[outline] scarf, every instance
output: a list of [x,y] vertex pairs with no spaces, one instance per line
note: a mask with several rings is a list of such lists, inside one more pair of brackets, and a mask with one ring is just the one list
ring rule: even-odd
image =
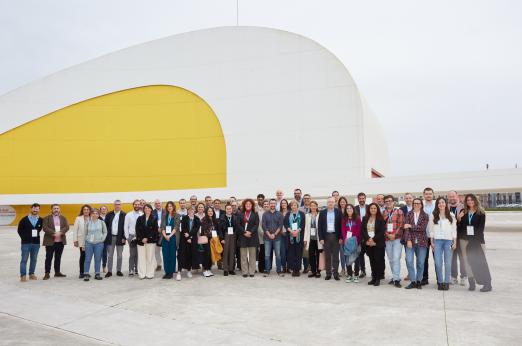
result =
[[[293,223],[297,223],[297,229],[302,228],[301,225],[301,220],[300,213],[298,212],[294,215],[292,212],[289,217],[290,229]],[[297,231],[297,236],[295,237],[292,236],[292,233],[290,233],[290,238],[289,236],[290,242],[290,244],[294,244],[294,241],[296,244],[300,243],[301,232]]]

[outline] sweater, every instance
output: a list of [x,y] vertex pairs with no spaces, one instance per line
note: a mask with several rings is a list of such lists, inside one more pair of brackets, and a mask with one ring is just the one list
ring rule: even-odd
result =
[[434,217],[432,213],[429,218],[428,229],[428,233],[430,238],[442,240],[454,240],[457,236],[456,225],[457,223],[456,218],[452,213],[452,222],[448,222],[450,221],[444,217],[440,218],[437,224],[434,223]]
[[[39,234],[42,229],[42,223],[43,219],[39,216],[35,226],[33,226],[27,215],[19,221],[18,228],[18,233],[21,240],[21,244],[40,244],[40,238]],[[33,237],[32,230],[37,229],[36,236],[37,237]]]

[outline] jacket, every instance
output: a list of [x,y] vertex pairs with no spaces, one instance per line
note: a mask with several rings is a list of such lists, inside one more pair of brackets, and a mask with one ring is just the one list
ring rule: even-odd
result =
[[[120,246],[124,245],[122,240],[126,240],[124,229],[126,213],[122,209],[119,214],[118,223],[118,228],[116,241],[116,245],[120,245]],[[105,242],[106,245],[110,245],[112,241],[112,224],[116,214],[113,210],[106,215],[105,222],[107,229],[107,236]]]
[[[176,240],[176,244],[178,248],[179,247],[180,239],[180,225],[181,215],[176,213],[174,216],[174,226],[171,232],[173,232]],[[165,212],[166,213],[162,213],[162,218],[160,223],[160,227],[159,231],[160,233],[159,237],[163,238],[162,232],[166,230],[167,220],[167,213]]]
[[[40,232],[42,229],[43,218],[38,217],[36,225],[34,227],[30,221],[28,216],[26,215],[19,221],[18,226],[18,233],[21,240],[21,244],[40,244]],[[32,237],[32,232],[33,228],[37,230],[37,237]]]
[[[374,242],[375,242],[377,247],[381,248],[385,248],[385,241],[386,223],[383,219],[375,221],[375,234],[373,238]],[[367,226],[369,218],[365,217],[362,222],[361,229],[362,245],[366,247],[366,243],[369,239],[368,230]]]
[[[462,218],[460,222],[458,222],[458,238],[473,241],[471,240],[476,240],[480,242],[480,244],[485,244],[484,232],[486,219],[486,215],[483,213],[478,215],[475,211],[471,220],[471,224],[469,221],[468,214],[465,214]],[[467,226],[474,226],[474,236],[468,236],[467,234]]]
[[81,248],[85,248],[85,242],[86,230],[85,228],[86,224],[85,219],[83,215],[81,215],[76,217],[75,221],[72,228],[73,234],[73,240],[74,242],[78,242],[78,246]]
[[105,222],[101,219],[98,219],[94,222],[90,219],[85,225],[85,238],[84,242],[87,242],[91,244],[95,244],[104,243],[107,236],[107,230]]
[[[324,240],[327,234],[327,214],[328,210],[324,208],[319,214],[319,221],[318,226],[319,236],[319,240]],[[338,240],[342,239],[341,228],[341,213],[338,208],[334,208],[334,232]]]
[[158,228],[158,224],[156,218],[151,214],[148,220],[146,222],[146,217],[144,213],[143,215],[139,216],[136,222],[136,236],[138,245],[143,246],[144,244],[142,239],[147,238],[147,243],[150,244],[157,243],[159,235]]
[[[55,232],[53,216],[52,214],[43,218],[42,223],[42,228],[45,233],[42,246],[53,246],[54,242],[54,236]],[[69,224],[67,220],[63,215],[59,215],[60,221],[60,229],[63,234],[61,238],[63,245],[67,245],[66,238],[66,232],[69,231]]]
[[[311,231],[312,215],[313,214],[309,213],[305,215],[305,227],[304,240],[306,243],[305,249],[308,250],[309,248],[310,241],[311,237]],[[317,246],[319,250],[323,250],[323,245],[319,242],[319,238],[317,226],[318,225],[319,213],[317,213],[315,222],[316,224],[316,232]]]
[[[259,239],[257,234],[259,225],[259,217],[257,213],[253,209],[247,222],[245,227],[245,212],[240,212],[237,217],[237,230],[239,246],[243,248],[248,247],[257,247],[259,244]],[[246,230],[251,232],[251,237],[246,237],[245,234]]]

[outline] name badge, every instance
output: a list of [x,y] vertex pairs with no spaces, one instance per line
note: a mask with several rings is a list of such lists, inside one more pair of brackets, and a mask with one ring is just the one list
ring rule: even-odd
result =
[[311,230],[311,236],[315,236],[316,234],[316,228],[311,228],[310,232]]
[[349,238],[353,237],[352,236],[352,232],[351,231],[347,231],[346,237]]
[[375,236],[375,232],[368,232],[368,234],[369,238],[373,238]]
[[166,226],[166,234],[169,235],[172,233],[172,227],[170,226]]
[[158,227],[161,227],[161,220],[159,220],[157,221]]
[[415,244],[418,244],[418,240],[419,239],[415,238]]
[[388,223],[387,226],[387,232],[389,233],[393,233],[393,225],[392,223]]
[[217,231],[213,230],[211,231],[212,235],[212,238],[216,238],[217,236]]
[[297,229],[297,223],[293,222],[295,223],[292,223],[291,227],[292,231],[296,231]]
[[37,237],[38,233],[38,230],[36,229],[32,229],[32,237]]
[[234,234],[233,227],[228,227],[227,229],[227,233],[228,235],[232,235]]
[[470,236],[474,236],[474,226],[467,226],[467,235]]
[[61,228],[60,230],[60,226],[55,226],[55,233],[56,233],[60,232]]
[[246,223],[244,227],[245,231],[247,231],[248,223]]
[[333,222],[329,222],[327,225],[327,231],[334,231],[334,224]]

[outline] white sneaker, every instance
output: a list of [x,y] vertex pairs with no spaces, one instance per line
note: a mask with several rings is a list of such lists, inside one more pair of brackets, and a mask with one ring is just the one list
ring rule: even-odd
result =
[[355,283],[359,283],[359,276],[354,276],[353,279],[354,284]]
[[458,283],[458,279],[456,278],[452,278],[450,284],[453,285],[457,285]]
[[352,276],[348,276],[346,280],[345,281],[346,283],[350,283],[353,282],[353,277]]
[[465,286],[467,281],[468,281],[467,278],[468,277],[464,277],[460,278],[460,286]]
[[208,275],[210,276],[214,276],[214,275],[211,271],[210,269],[208,272],[207,270]]
[[203,274],[204,277],[210,277],[211,276],[209,272],[210,271],[204,271]]
[[187,276],[188,278],[192,278],[192,272],[191,271],[187,271]]
[[181,281],[181,274],[179,271],[176,276],[176,281]]

